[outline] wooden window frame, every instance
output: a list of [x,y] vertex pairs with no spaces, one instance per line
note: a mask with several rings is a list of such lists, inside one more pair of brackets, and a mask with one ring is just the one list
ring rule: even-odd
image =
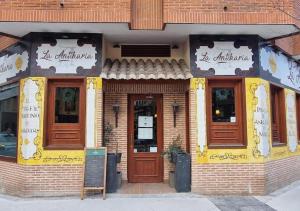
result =
[[[287,144],[287,138],[286,117],[285,95],[284,88],[271,84],[270,87],[270,99],[271,119],[271,128],[272,142],[272,146],[276,147],[277,146],[283,146]],[[274,141],[274,130],[277,130],[278,136],[278,140]],[[274,124],[274,116],[272,115],[276,115],[275,118],[275,123],[277,124]],[[276,113],[274,113],[274,110],[276,110]],[[279,129],[275,129],[276,126]],[[272,93],[275,92],[274,94]]]
[[[75,78],[48,78],[47,83],[47,93],[45,101],[45,116],[44,129],[45,127],[44,134],[44,148],[48,150],[80,150],[84,149],[85,145],[85,141],[86,109],[86,80],[80,76]],[[71,127],[78,123],[53,123],[54,118],[49,116],[55,114],[55,102],[53,106],[53,102],[55,101],[55,93],[53,93],[56,87],[70,87],[68,86],[79,87],[80,91],[79,104],[79,122],[80,140],[78,143],[70,144],[65,143],[59,144],[53,144],[50,135],[51,124],[59,124],[69,126]]]
[[[13,80],[10,82],[5,83],[1,86],[3,86],[16,83],[18,84],[18,88],[17,105],[17,127],[16,129],[18,132],[19,133],[19,116],[20,108],[19,110],[20,100],[20,84],[19,80]],[[19,134],[17,136],[16,151],[16,157],[11,157],[0,155],[0,161],[4,161],[13,163],[17,163],[18,151],[19,138]]]
[[[206,109],[207,117],[206,115],[207,125],[207,138],[208,148],[214,149],[223,148],[246,148],[247,146],[246,115],[245,110],[246,106],[245,102],[245,95],[242,93],[245,93],[245,82],[243,78],[235,77],[237,78],[208,78],[206,82]],[[227,122],[213,122],[212,117],[212,89],[217,87],[230,87],[234,88],[235,94],[235,105],[236,121],[235,123]],[[237,128],[234,130],[238,130],[238,134],[239,142],[228,142],[224,139],[219,142],[212,141],[212,132],[219,130],[213,127],[220,127],[218,128],[225,127],[229,125]]]
[[297,126],[298,142],[300,145],[300,93],[296,93],[296,105],[297,121]]

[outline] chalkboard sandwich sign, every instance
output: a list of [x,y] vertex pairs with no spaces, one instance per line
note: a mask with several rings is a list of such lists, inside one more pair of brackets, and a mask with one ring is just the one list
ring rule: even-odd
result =
[[85,191],[90,190],[98,190],[102,191],[103,195],[103,199],[105,199],[106,195],[106,174],[107,152],[107,148],[105,147],[100,147],[98,148],[86,148],[85,151],[85,158],[83,176],[83,180],[81,194],[81,201],[84,197]]

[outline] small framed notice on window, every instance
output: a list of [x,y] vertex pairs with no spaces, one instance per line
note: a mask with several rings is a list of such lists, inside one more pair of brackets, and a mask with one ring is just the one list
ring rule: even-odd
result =
[[139,116],[138,119],[138,127],[146,127],[150,128],[148,127],[153,127],[153,116]]
[[138,139],[153,139],[153,128],[138,128]]
[[236,121],[236,117],[230,117],[230,122],[235,123]]

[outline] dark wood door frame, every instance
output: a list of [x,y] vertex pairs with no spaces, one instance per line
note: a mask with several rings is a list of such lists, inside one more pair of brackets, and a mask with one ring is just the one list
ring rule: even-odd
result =
[[[160,156],[163,151],[163,95],[159,94],[129,94],[128,97],[128,131],[127,135],[128,137],[127,142],[128,156],[128,166],[127,170],[128,176],[128,182],[143,182],[147,183],[154,182],[163,182],[163,171],[164,173],[163,158]],[[134,147],[134,108],[133,104],[134,100],[141,99],[147,99],[146,97],[151,95],[156,99],[157,113],[157,153],[143,153],[141,152],[137,153],[133,153]],[[142,178],[138,178],[134,177],[134,165],[133,156],[140,157],[146,161],[156,156],[158,160],[158,173],[157,178],[147,177]]]
[[[86,99],[85,80],[80,78],[75,78],[73,79],[52,79],[48,80],[48,87],[47,89],[48,93],[46,101],[47,101],[47,110],[45,119],[46,125],[47,130],[45,130],[46,134],[46,139],[43,146],[47,149],[58,149],[62,150],[65,149],[67,150],[72,149],[76,150],[79,149],[83,149],[85,145],[85,120],[86,110],[85,106]],[[80,92],[79,97],[79,119],[78,123],[55,123],[55,92],[57,87],[74,87],[79,88]],[[54,133],[56,132],[64,136],[65,136],[69,143],[62,143],[58,144],[53,142],[52,136],[56,134]],[[76,139],[72,140],[70,136],[76,134]]]

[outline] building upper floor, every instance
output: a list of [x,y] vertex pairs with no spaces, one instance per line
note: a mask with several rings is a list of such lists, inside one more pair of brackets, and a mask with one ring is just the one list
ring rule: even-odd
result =
[[300,26],[299,17],[300,12],[299,7],[299,0],[283,0],[269,1],[263,0],[259,1],[253,0],[228,1],[218,0],[204,1],[206,0],[172,0],[92,0],[88,1],[70,0],[48,0],[44,1],[30,0],[23,1],[15,0],[2,0],[0,3],[0,21],[20,21],[43,22],[87,22],[128,23],[130,28],[135,29],[154,29],[163,30],[166,24],[183,23],[216,24],[292,24]]

